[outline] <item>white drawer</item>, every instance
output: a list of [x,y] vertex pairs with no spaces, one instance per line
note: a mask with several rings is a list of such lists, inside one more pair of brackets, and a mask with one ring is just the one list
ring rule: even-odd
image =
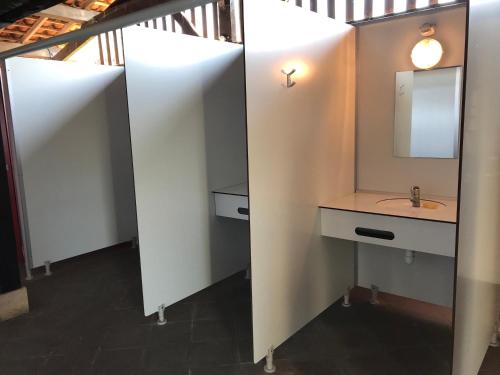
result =
[[451,223],[406,218],[332,209],[321,208],[321,234],[325,236],[404,249],[451,257],[455,257],[455,237],[456,225]]
[[244,196],[227,194],[214,193],[215,199],[216,215],[219,216],[232,218],[244,220],[249,220],[248,211],[248,197]]

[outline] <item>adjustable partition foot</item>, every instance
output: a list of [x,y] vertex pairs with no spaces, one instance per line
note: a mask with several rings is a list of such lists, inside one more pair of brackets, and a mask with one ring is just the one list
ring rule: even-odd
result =
[[26,271],[26,275],[25,279],[26,281],[30,281],[34,279],[33,278],[32,274],[31,269],[27,268]]
[[378,304],[379,302],[378,297],[379,289],[376,285],[372,285],[371,288],[371,296],[370,303],[374,305]]
[[490,347],[498,347],[500,346],[499,333],[498,334],[499,329],[499,325],[497,324],[496,324],[492,335],[490,343]]
[[157,325],[162,326],[166,324],[167,322],[167,321],[165,317],[165,306],[163,303],[158,309],[158,318]]
[[273,362],[273,355],[274,349],[272,346],[270,349],[269,347],[268,353],[266,357],[266,363],[264,367],[264,371],[267,373],[272,373],[276,372],[276,367]]
[[50,267],[51,267],[51,263],[50,261],[46,261],[44,262],[45,270],[45,276],[51,276],[52,274]]
[[246,280],[251,280],[251,267],[250,263],[247,267],[245,277]]
[[342,306],[347,308],[350,307],[351,307],[350,301],[350,297],[351,287],[348,287],[345,294],[344,294]]
[[139,245],[138,237],[133,237],[131,241],[131,245],[132,249],[136,249],[140,246]]

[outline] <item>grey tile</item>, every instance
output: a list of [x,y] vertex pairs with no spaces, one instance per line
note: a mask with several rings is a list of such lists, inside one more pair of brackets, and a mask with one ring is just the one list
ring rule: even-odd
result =
[[184,303],[180,302],[182,303],[177,303],[168,307],[165,312],[167,320],[170,322],[191,321],[193,317],[193,313],[194,305],[191,303]]
[[449,375],[451,372],[451,366],[449,359],[436,356],[436,355],[430,348],[424,347],[417,347],[415,348],[401,348],[393,350],[389,353],[392,363],[396,363],[399,368],[403,369],[403,373],[409,375],[419,375],[423,374],[430,375]]
[[113,327],[108,330],[103,340],[102,345],[102,349],[117,349],[124,348],[145,347],[149,341],[152,330],[152,325],[136,325],[138,326],[130,325],[132,326]]
[[37,373],[37,375],[57,375],[61,374],[68,375],[85,375],[90,374],[90,371],[92,364],[90,360],[82,362],[77,360],[73,357],[57,356],[50,356],[40,368]]
[[169,322],[165,325],[161,326],[153,325],[152,329],[151,338],[148,345],[153,347],[157,346],[161,346],[163,343],[172,342],[184,343],[189,341],[191,337],[191,322]]
[[187,342],[183,343],[171,343],[167,342],[154,347],[147,348],[145,354],[145,369],[149,371],[158,370],[166,370],[184,368],[185,363],[187,362],[189,345]]
[[209,302],[204,303],[200,303],[196,304],[195,312],[194,316],[194,320],[224,320],[231,319],[232,311],[231,304],[225,303]]
[[28,314],[23,316],[10,320],[5,321],[0,323],[0,342],[7,341],[15,339],[21,339],[26,337],[29,333],[28,326],[32,321],[32,317]]
[[201,341],[220,340],[231,339],[233,336],[233,331],[234,333],[232,322],[229,320],[219,320],[215,321],[195,321],[194,324],[192,337],[192,341],[198,342]]
[[238,352],[238,359],[239,363],[253,363],[253,340],[251,339],[245,339],[247,340],[242,340],[237,342]]
[[481,370],[488,371],[497,371],[499,375],[500,373],[500,347],[495,348],[491,347],[490,347],[487,352],[484,359],[481,369]]
[[[340,361],[339,366],[340,370],[343,375],[410,375],[400,368],[397,363],[391,360],[391,358],[385,355],[376,355],[356,354]],[[429,375],[425,373],[420,373],[420,375]]]
[[44,360],[35,358],[34,359],[12,360],[0,361],[0,373],[3,375],[37,375],[39,370],[43,364]]
[[100,351],[94,364],[91,370],[93,375],[137,375],[141,374],[143,367],[143,349],[126,349],[122,350],[104,350]]
[[0,361],[19,360],[38,358],[46,358],[50,354],[51,348],[43,337],[39,337],[35,338],[19,340],[14,340],[1,344],[0,349]]
[[235,346],[231,340],[227,340],[225,341],[211,341],[195,343],[191,343],[189,350],[189,355],[188,362],[191,367],[200,367],[215,366],[235,364],[236,362],[236,353]]

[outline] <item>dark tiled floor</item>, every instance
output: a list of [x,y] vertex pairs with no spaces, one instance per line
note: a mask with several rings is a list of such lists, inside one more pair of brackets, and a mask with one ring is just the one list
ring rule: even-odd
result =
[[495,347],[497,348],[490,347],[486,355],[480,371],[478,375],[500,375],[500,347]]
[[[48,278],[41,276],[28,284],[32,312],[28,315],[0,324],[0,375],[75,375],[79,374],[92,375],[249,375],[264,374],[262,362],[253,366],[252,356],[250,284],[240,273],[169,308],[167,312],[168,325],[156,326],[154,317],[148,318],[143,316],[138,252],[126,247],[117,247],[53,265],[54,275]],[[451,332],[445,327],[425,323],[366,304],[358,304],[347,310],[336,303],[280,347],[275,353],[278,374],[295,375],[449,375],[449,354],[451,350]]]

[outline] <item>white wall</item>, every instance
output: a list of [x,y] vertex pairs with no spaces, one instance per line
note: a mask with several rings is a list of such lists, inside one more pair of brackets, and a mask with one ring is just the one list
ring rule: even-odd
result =
[[452,307],[453,301],[454,273],[454,258],[417,252],[413,264],[407,265],[404,260],[405,251],[401,249],[358,243],[358,250],[357,265],[358,285],[368,288],[373,284],[377,285],[382,291],[439,305]]
[[170,305],[246,267],[249,261],[248,223],[237,220],[226,220],[215,217],[213,189],[245,182],[247,169],[245,132],[243,48],[239,45],[133,26],[124,30],[124,46],[135,181],[145,315],[153,314],[161,304]]
[[500,93],[497,85],[500,80],[500,51],[498,47],[500,43],[500,1],[470,0],[470,19],[465,116],[463,139],[463,145],[459,224],[457,283],[456,292],[454,363],[453,375],[466,375],[477,374],[491,338],[494,321],[499,318],[500,308],[500,116]]
[[[354,191],[355,45],[355,32],[353,27],[277,0],[252,0],[245,2],[245,50],[247,93],[247,111],[251,242],[254,361],[260,360],[271,346],[276,347],[342,296],[348,285],[352,285],[354,273],[354,246],[352,242],[325,238],[320,236],[320,212],[318,207],[322,202]],[[283,88],[283,69],[298,69],[293,78],[298,83],[290,89]]]
[[136,234],[136,222],[127,106],[123,68],[80,64],[34,59],[15,58],[7,60],[7,66],[15,141],[21,168],[25,197],[33,266],[39,266],[48,260],[54,262],[130,240]]
[[458,182],[458,160],[448,159],[397,158],[393,156],[395,89],[396,72],[415,70],[410,57],[413,46],[420,40],[419,27],[426,22],[437,24],[435,38],[442,42],[444,50],[444,56],[438,67],[464,65],[465,27],[465,7],[445,10],[428,15],[413,16],[360,26],[358,31],[357,138],[357,189],[368,190],[407,193],[412,185],[419,185],[422,189],[423,194],[427,194],[456,197]]
[[[420,185],[424,196],[428,194],[454,197],[457,193],[458,181],[458,159],[444,159],[398,158],[393,156],[395,87],[396,72],[414,70],[410,56],[412,47],[420,40],[419,26],[427,22],[437,24],[435,38],[442,42],[445,53],[439,67],[463,65],[464,60],[466,8],[454,8],[427,15],[414,16],[361,26],[358,31],[357,138],[357,189],[379,191],[407,193],[412,185]],[[453,293],[454,259],[417,253],[416,262],[412,265],[406,265],[403,260],[404,252],[365,244],[358,244],[358,258],[359,268],[357,272],[358,285],[369,288],[372,283],[379,286],[382,291],[445,306],[451,306]],[[433,281],[442,283],[436,288]]]

